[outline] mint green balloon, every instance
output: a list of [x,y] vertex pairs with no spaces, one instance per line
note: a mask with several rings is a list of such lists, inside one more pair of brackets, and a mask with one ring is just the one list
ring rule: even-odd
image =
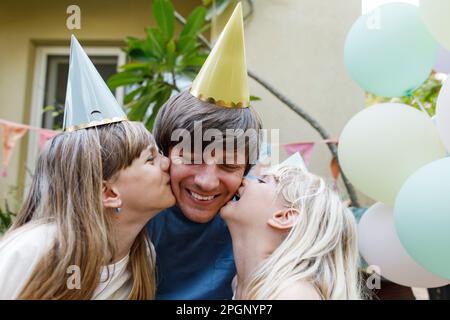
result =
[[395,3],[382,6],[360,17],[353,25],[347,37],[345,48],[345,63],[353,79],[364,89],[379,96],[390,97],[397,97],[406,95],[420,87],[429,76],[436,60],[437,54],[437,43],[427,29],[420,16],[418,7],[412,5],[400,3]]
[[450,158],[445,158],[431,163],[421,168],[410,177],[401,188],[396,200],[394,210],[394,216],[397,233],[402,244],[414,260],[430,272],[445,279],[450,279],[450,199],[449,195],[450,189]]

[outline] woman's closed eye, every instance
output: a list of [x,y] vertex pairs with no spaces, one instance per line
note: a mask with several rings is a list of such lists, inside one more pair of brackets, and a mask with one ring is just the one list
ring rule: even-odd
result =
[[258,183],[266,183],[266,181],[265,181],[261,178],[257,178]]

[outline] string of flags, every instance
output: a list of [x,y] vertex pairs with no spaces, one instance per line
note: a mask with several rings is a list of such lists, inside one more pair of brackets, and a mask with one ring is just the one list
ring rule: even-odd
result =
[[[309,166],[314,148],[317,143],[338,144],[338,139],[326,139],[328,140],[323,140],[315,142],[300,142],[284,144],[282,145],[286,152],[289,156],[297,152],[299,152],[303,159],[307,167]],[[339,167],[337,163],[337,160],[334,156],[330,163],[330,167],[333,178],[336,182],[340,174]]]
[[46,141],[50,139],[59,133],[59,131],[49,130],[51,129],[39,128],[6,120],[0,119],[0,125],[1,133],[3,137],[2,152],[2,161],[0,173],[0,176],[4,177],[7,176],[7,169],[15,146],[18,140],[24,136],[29,130],[35,131],[38,135],[39,139],[39,147],[41,151],[44,148]]
[[[61,131],[58,131],[42,128],[35,127],[6,120],[0,119],[0,127],[3,138],[2,153],[2,167],[0,172],[0,176],[6,176],[9,163],[15,146],[18,140],[24,136],[29,130],[35,131],[38,135],[39,149],[42,150],[48,140],[52,138]],[[288,143],[282,145],[288,155],[290,156],[297,152],[299,152],[303,159],[306,166],[309,166],[315,145],[320,143],[333,144],[338,144],[338,139],[326,139],[328,140],[301,142]],[[334,180],[337,180],[340,174],[339,168],[337,164],[336,158],[333,158],[330,163],[330,167]]]

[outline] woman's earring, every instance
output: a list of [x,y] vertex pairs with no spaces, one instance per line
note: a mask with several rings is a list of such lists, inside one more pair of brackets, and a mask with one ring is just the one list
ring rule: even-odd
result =
[[120,214],[122,209],[120,208],[115,208],[115,210],[116,214]]

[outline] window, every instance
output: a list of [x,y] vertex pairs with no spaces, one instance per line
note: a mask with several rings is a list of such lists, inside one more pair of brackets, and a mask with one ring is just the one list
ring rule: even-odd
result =
[[[68,74],[69,64],[69,57],[66,55],[48,55],[47,60],[46,77],[44,99],[44,109],[42,115],[42,122],[41,127],[56,130],[62,128]],[[91,60],[94,64],[102,77],[106,82],[108,78],[116,72],[118,65],[118,56],[90,56]]]
[[[30,126],[39,127],[54,129],[62,127],[63,115],[68,74],[69,54],[69,47],[38,47],[36,53],[36,60],[33,83],[32,96],[31,115]],[[124,64],[126,60],[126,54],[116,47],[83,47],[105,81],[113,74],[114,74],[119,66]],[[37,135],[31,134],[29,138],[27,158],[27,172],[33,172],[39,151]],[[124,92],[122,88],[118,88],[114,93],[120,105],[122,104]],[[26,184],[28,186],[31,180],[31,176],[27,173]],[[55,118],[54,113],[58,115]]]

